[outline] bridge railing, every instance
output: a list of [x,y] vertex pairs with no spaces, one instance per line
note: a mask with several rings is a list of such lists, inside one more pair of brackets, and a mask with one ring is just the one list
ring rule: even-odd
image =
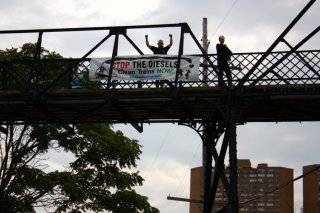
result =
[[[0,89],[5,90],[17,90],[26,91],[31,90],[40,92],[48,90],[61,89],[99,88],[103,89],[110,88],[114,88],[118,89],[125,88],[137,88],[176,87],[174,86],[185,87],[218,86],[217,67],[217,58],[215,54],[208,54],[209,58],[214,66],[202,62],[206,61],[202,55],[197,55],[201,58],[199,68],[199,76],[197,81],[179,81],[176,86],[172,80],[155,81],[155,80],[138,81],[128,80],[109,80],[92,81],[89,79],[90,59],[65,59],[45,60],[31,61],[33,60],[19,61],[0,61]],[[245,82],[243,86],[254,85],[277,85],[290,84],[294,85],[301,84],[320,84],[320,50],[312,50],[308,51],[297,51],[287,56],[288,52],[271,52],[264,61],[259,65]],[[250,71],[264,53],[262,52],[257,52],[253,53],[234,53],[229,64],[231,69],[233,85],[238,85],[239,81]],[[281,59],[286,55],[285,59]],[[226,82],[226,75],[224,77]]]
[[[255,69],[250,77],[245,81],[244,85],[269,85],[292,84],[294,85],[299,84],[311,84],[320,83],[320,51],[296,51],[296,52],[289,54],[289,52],[271,52],[261,64]],[[233,71],[233,79],[236,83],[240,81],[252,68],[257,62],[264,53],[242,53],[238,54],[234,54],[232,60],[232,64],[237,67]],[[237,69],[238,66],[241,69]]]

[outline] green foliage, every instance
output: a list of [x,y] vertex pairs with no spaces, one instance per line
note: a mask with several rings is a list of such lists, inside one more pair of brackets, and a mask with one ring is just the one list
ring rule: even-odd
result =
[[[108,124],[82,124],[74,126],[76,132],[72,134],[58,125],[9,126],[9,131],[5,140],[1,141],[1,149],[8,151],[1,154],[1,159],[8,159],[0,162],[1,171],[0,188],[0,212],[33,212],[33,206],[42,206],[53,209],[57,212],[85,212],[89,211],[100,212],[107,210],[113,212],[142,212],[151,213],[159,211],[149,205],[146,197],[138,194],[133,190],[134,186],[142,185],[144,179],[134,169],[141,153],[141,147],[137,141],[125,137],[121,131],[113,131]],[[74,154],[74,159],[66,171],[45,172],[38,167],[40,160],[48,150],[53,148]]]
[[67,69],[70,65],[71,61],[65,60],[61,60],[63,59],[61,55],[53,51],[49,51],[43,48],[41,48],[39,60],[35,58],[36,48],[36,44],[31,43],[27,43],[18,48],[13,48],[2,50],[0,50],[0,61],[2,66],[0,66],[0,81],[4,83],[7,87],[16,89],[22,87],[28,88],[34,90],[40,90],[53,82],[58,76],[63,75],[63,78],[60,79],[58,87],[68,88],[73,74],[73,70],[69,71]]
[[[8,134],[0,134],[0,212],[34,212],[34,206],[42,206],[52,212],[100,212],[107,211],[111,212],[150,213],[160,212],[149,205],[147,197],[140,195],[134,191],[133,187],[142,185],[143,179],[136,170],[136,163],[141,153],[141,147],[137,141],[126,137],[119,131],[114,132],[108,124],[81,124],[74,126],[73,133],[56,124],[38,125],[7,125]],[[63,171],[50,171],[44,167],[44,160],[50,150],[65,152],[73,155],[74,157],[68,168]],[[0,51],[0,61],[32,60],[35,50],[35,44],[25,44],[20,48],[13,48]],[[46,66],[42,69],[34,69],[44,71],[43,82],[48,80],[48,76],[54,76],[55,66]],[[40,57],[49,59],[62,58],[59,54],[42,49]],[[31,79],[35,89],[42,87],[42,80],[36,79]],[[28,76],[28,72],[22,73],[19,77],[24,75]]]
[[[13,48],[2,50],[0,50],[0,60],[3,61],[11,61],[16,60],[14,61],[21,60],[29,60],[34,58],[34,56],[36,49],[36,44],[30,43],[25,43],[19,48]],[[51,52],[43,48],[41,48],[41,58],[44,59],[56,59],[61,58],[63,57],[59,54],[53,51]]]

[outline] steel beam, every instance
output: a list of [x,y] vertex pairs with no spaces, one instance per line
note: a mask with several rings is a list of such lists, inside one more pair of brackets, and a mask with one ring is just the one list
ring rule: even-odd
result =
[[110,33],[105,37],[89,51],[80,59],[76,60],[73,64],[66,69],[66,71],[61,74],[50,84],[45,87],[40,93],[40,95],[42,95],[44,94],[51,88],[56,84],[66,75],[75,67],[82,61],[85,59],[100,46],[107,40],[111,37],[112,33],[111,35]]
[[300,19],[307,11],[312,5],[316,0],[310,0],[309,2],[302,10],[294,19],[288,26],[274,42],[262,56],[257,62],[243,78],[241,79],[236,87],[240,87],[244,85],[244,84],[253,73],[258,67],[267,57],[272,51],[283,39],[287,34],[295,25]]
[[204,182],[203,187],[203,198],[204,196],[203,203],[203,213],[211,213],[210,204],[210,198],[212,170],[212,160],[213,160],[212,156],[212,152],[210,148],[214,143],[214,139],[213,134],[216,128],[215,123],[211,122],[209,122],[204,126],[206,126],[204,134],[204,139],[203,143],[205,147],[203,151],[206,152],[203,154],[204,158],[203,179]]
[[[287,58],[291,55],[291,54],[296,53],[297,50],[311,38],[315,35],[320,31],[320,26],[319,26],[314,30],[301,41],[294,47],[292,47],[286,42],[284,38],[281,40],[283,41],[292,49],[284,55],[284,56],[279,59],[267,70],[260,76],[254,81],[250,84],[253,85],[255,84],[264,78],[268,73],[272,72],[275,67],[276,67]],[[281,80],[281,76],[274,72],[275,76],[276,74]],[[310,70],[310,66],[311,65],[307,66]],[[320,76],[317,72],[317,76],[320,77]],[[313,70],[315,69],[311,68],[312,71],[315,71]],[[282,79],[282,80],[286,82],[286,80]],[[304,59],[303,61],[305,61]]]
[[230,134],[226,133],[221,146],[220,154],[217,159],[215,157],[215,165],[214,176],[211,187],[210,197],[208,205],[209,205],[209,209],[212,209],[215,203],[216,191],[217,193],[218,185],[221,178],[222,181],[228,198],[230,198],[230,188],[229,183],[225,174],[224,163],[225,158],[227,149],[228,147],[228,139],[227,135],[229,135]]

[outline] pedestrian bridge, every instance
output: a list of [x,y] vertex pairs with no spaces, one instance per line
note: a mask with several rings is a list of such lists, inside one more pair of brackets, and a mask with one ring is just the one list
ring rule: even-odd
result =
[[[196,130],[207,150],[205,158],[206,163],[203,206],[203,212],[210,213],[213,205],[218,184],[221,179],[228,195],[231,212],[238,213],[237,176],[236,125],[248,122],[311,121],[320,121],[320,49],[318,45],[312,50],[299,50],[303,45],[319,32],[319,26],[293,46],[284,38],[316,0],[311,0],[275,41],[266,52],[234,53],[230,62],[233,86],[218,86],[216,55],[206,53],[186,23],[157,25],[55,29],[16,30],[0,31],[0,35],[11,34],[23,36],[27,34],[37,34],[38,38],[34,50],[33,57],[14,60],[0,59],[0,123],[7,124],[57,123],[69,128],[72,124],[93,122],[128,123],[142,133],[144,123],[176,123],[186,125]],[[138,45],[129,37],[129,30],[153,28],[178,28],[180,32],[179,47],[178,53],[173,56],[177,61],[176,71],[180,69],[180,63],[184,55],[185,36],[189,35],[201,53],[193,55],[200,58],[197,78],[193,80],[179,80],[179,70],[172,79],[123,80],[113,79],[113,68],[118,56],[119,36],[124,37],[142,58],[145,57]],[[106,33],[105,37],[80,58],[45,59],[41,57],[43,35],[53,33],[81,33],[85,31],[101,31]],[[98,81],[91,81],[89,76],[91,60],[90,55],[107,40],[114,38],[109,64],[110,68],[104,78]],[[228,181],[224,172],[223,163],[229,145],[230,177]],[[273,51],[281,41],[288,47],[288,51]],[[224,137],[219,155],[215,146],[219,138],[224,132]],[[215,174],[212,180],[212,158],[215,162]]]
[[[261,121],[295,121],[320,120],[319,106],[320,64],[320,50],[298,50],[301,46],[318,33],[319,27],[308,34],[297,44],[293,46],[286,41],[284,33],[276,40],[266,52],[234,53],[230,61],[233,87],[218,86],[218,79],[217,58],[215,54],[207,54],[186,23],[178,24],[108,27],[85,28],[48,29],[0,31],[0,35],[5,34],[13,34],[21,36],[28,34],[37,34],[38,38],[34,51],[33,57],[16,60],[0,60],[0,120],[4,123],[57,123],[72,124],[86,122],[130,123],[142,131],[142,123],[169,122],[200,122],[204,119],[212,119],[221,120],[221,113],[224,109],[230,96],[236,97],[241,115],[238,120],[242,122]],[[179,63],[184,57],[184,42],[186,35],[191,38],[201,53],[192,55],[200,58],[198,76],[193,80],[180,80],[177,71],[174,79],[166,80],[113,80],[112,73],[118,56],[119,36],[124,37],[143,59],[144,54],[138,46],[128,35],[127,31],[143,28],[180,28],[179,50],[177,55],[173,56]],[[85,31],[104,31],[107,35],[81,58],[70,58],[48,59],[41,58],[43,35],[54,33],[81,33]],[[108,77],[98,81],[91,81],[89,77],[91,54],[108,39],[113,39],[113,50],[108,62],[111,66]],[[274,52],[273,50],[281,41],[288,46],[289,51],[282,51]],[[284,31],[289,31],[292,24]]]
[[305,50],[304,51],[270,52],[263,61],[257,66],[258,61],[267,53],[237,53],[233,54],[230,65],[232,69],[232,87],[218,86],[216,62],[216,55],[208,54],[207,56],[211,63],[207,62],[204,55],[197,55],[201,58],[198,81],[154,80],[137,81],[131,80],[117,80],[109,79],[98,81],[90,81],[89,76],[90,58],[78,59],[68,59],[8,61],[0,61],[0,103],[1,107],[0,120],[6,123],[61,123],[70,124],[86,122],[132,123],[180,122],[182,121],[199,122],[203,119],[221,119],[219,115],[223,109],[226,101],[230,95],[236,96],[241,112],[241,122],[261,121],[308,121],[320,119],[319,109],[320,105],[320,50]]

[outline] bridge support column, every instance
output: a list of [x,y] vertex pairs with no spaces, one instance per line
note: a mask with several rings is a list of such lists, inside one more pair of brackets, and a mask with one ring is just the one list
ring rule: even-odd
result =
[[236,121],[235,117],[236,117],[233,103],[229,103],[228,107],[227,120],[226,124],[227,124],[228,139],[229,143],[229,157],[230,187],[230,193],[229,202],[231,213],[238,213],[239,211],[238,198],[238,182],[237,161],[237,150],[236,129]]
[[[221,109],[222,120],[216,121],[213,120],[209,121],[203,121],[203,132],[202,136],[203,146],[203,168],[204,166],[203,175],[203,213],[211,213],[212,211],[218,189],[219,182],[222,181],[226,194],[228,197],[228,204],[220,212],[235,213],[239,213],[238,188],[237,156],[237,136],[236,131],[239,114],[236,96],[231,94],[223,105]],[[229,179],[227,178],[224,163],[226,154],[229,147]],[[219,154],[216,148],[217,141],[223,132],[224,134]],[[213,177],[212,175],[213,170],[212,165],[213,158],[215,162],[214,175]]]
[[210,195],[211,189],[212,169],[212,159],[213,161],[212,152],[212,148],[214,145],[214,140],[213,133],[216,129],[215,124],[211,122],[206,122],[203,129],[204,133],[203,134],[203,182],[203,213],[207,213],[211,212],[210,205],[211,201],[210,200],[211,196]]
[[[215,141],[218,139],[218,134],[220,134],[222,130],[217,129],[216,124],[213,126],[207,125],[203,139],[204,144],[205,148],[204,158],[203,185],[203,213],[211,213],[214,203],[215,203],[216,193],[218,189],[219,181],[222,181],[226,194],[228,197],[228,203],[226,208],[228,213],[239,213],[238,196],[238,186],[237,163],[237,154],[236,131],[236,124],[231,118],[226,127],[225,134],[221,146],[220,154],[218,153],[215,147],[216,145]],[[224,162],[227,150],[229,147],[229,181],[226,175],[224,166]],[[213,170],[212,163],[213,158],[215,160],[214,175],[213,177],[212,175]]]
[[[202,140],[203,146],[203,153],[202,192],[203,198],[200,202],[203,204],[202,213],[211,213],[214,207],[221,207],[221,209],[215,208],[219,213],[239,213],[238,184],[237,153],[237,125],[241,123],[242,110],[244,110],[245,104],[241,91],[231,88],[225,91],[226,95],[212,106],[216,109],[215,114],[212,118],[206,119],[202,119],[200,124],[191,120],[185,123],[180,123],[181,125],[185,125],[193,129],[198,133]],[[220,180],[223,185],[226,197],[228,198],[228,202],[215,202],[217,192],[220,190],[219,186]],[[225,158],[227,153],[229,147],[229,162],[228,171],[226,170],[225,163]],[[217,145],[222,135],[223,137],[221,143],[220,150],[217,150]],[[213,159],[214,161],[214,170],[213,167]],[[227,175],[228,172],[229,178]]]

